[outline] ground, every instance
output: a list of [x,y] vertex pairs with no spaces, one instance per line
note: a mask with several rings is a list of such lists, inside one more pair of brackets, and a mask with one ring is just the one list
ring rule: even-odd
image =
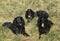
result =
[[[0,41],[55,41],[60,41],[60,0],[0,0]],[[38,33],[38,29],[36,25],[37,21],[36,23],[37,19],[36,17],[29,23],[26,22],[25,16],[24,16],[27,9],[29,9],[30,8],[34,11],[36,12],[38,10],[46,10],[44,11],[48,12],[49,16],[49,20],[51,20],[54,24],[51,28],[48,34],[44,35],[44,33],[41,38],[39,39],[41,40],[37,39],[39,38],[38,35],[39,37]],[[4,27],[1,25],[5,22],[12,22],[13,20],[16,16],[22,16],[24,18],[25,22],[26,26],[25,24],[26,31],[30,36],[31,37],[27,37],[20,34],[18,35],[14,35],[9,28],[5,27]]]

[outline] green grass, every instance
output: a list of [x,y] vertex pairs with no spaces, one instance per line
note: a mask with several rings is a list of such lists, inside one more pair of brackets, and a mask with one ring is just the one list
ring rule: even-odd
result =
[[[49,0],[51,1],[47,0],[0,0],[0,41],[55,41],[60,41],[60,0]],[[39,39],[41,40],[37,39],[39,38],[38,35],[39,37],[38,30],[38,29],[36,25],[37,21],[36,23],[37,19],[36,17],[29,23],[27,23],[24,15],[25,15],[26,11],[29,7],[30,8],[34,11],[40,10],[44,10],[48,12],[49,16],[49,20],[51,20],[54,24],[51,28],[48,34],[44,35],[44,33],[41,38]],[[13,34],[11,30],[7,27],[3,27],[2,24],[5,22],[12,22],[13,20],[16,16],[22,16],[24,18],[26,26],[25,24],[25,26],[26,30],[25,28],[26,32],[31,36],[29,37],[27,37],[20,34],[18,35]]]

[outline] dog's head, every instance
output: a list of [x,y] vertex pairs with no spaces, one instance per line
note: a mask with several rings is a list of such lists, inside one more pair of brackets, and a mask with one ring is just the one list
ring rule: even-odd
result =
[[13,20],[13,24],[19,26],[24,26],[25,24],[23,17],[19,16],[17,17]]
[[25,16],[27,20],[27,22],[29,22],[34,18],[34,14],[35,14],[33,10],[29,9],[27,9]]

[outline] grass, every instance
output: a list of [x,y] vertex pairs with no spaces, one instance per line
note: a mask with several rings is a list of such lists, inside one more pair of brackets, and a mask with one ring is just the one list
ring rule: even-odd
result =
[[[60,3],[60,0],[0,0],[0,41],[55,41],[60,41],[60,5],[59,7]],[[43,34],[41,38],[40,39],[40,40],[38,38],[39,34],[38,36],[38,29],[36,25],[37,21],[36,23],[37,19],[36,17],[29,23],[27,23],[24,15],[25,15],[26,11],[29,7],[30,8],[34,11],[41,10],[43,10],[47,11],[50,17],[49,16],[49,20],[51,20],[54,24],[51,28],[48,34],[46,35]],[[25,22],[26,26],[25,24],[26,31],[30,36],[31,37],[27,37],[20,34],[18,35],[14,35],[11,31],[11,30],[6,27],[4,27],[1,25],[5,22],[12,22],[13,20],[16,16],[22,16],[24,18]]]

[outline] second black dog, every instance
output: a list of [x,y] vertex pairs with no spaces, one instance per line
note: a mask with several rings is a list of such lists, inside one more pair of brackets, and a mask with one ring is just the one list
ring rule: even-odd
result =
[[35,12],[33,10],[29,9],[27,9],[25,16],[27,20],[27,22],[29,22],[34,18],[35,14]]
[[38,10],[37,12],[36,10],[36,16],[41,17],[43,17],[47,19],[49,16],[47,12],[42,10]]

